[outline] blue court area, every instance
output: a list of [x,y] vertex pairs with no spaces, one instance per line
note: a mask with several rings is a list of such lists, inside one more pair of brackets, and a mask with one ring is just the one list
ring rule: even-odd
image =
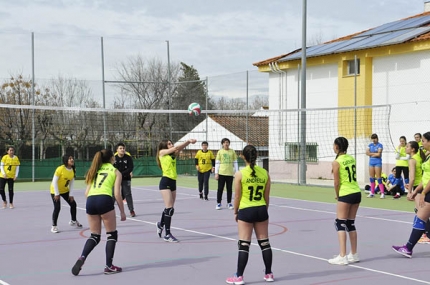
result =
[[[123,267],[122,274],[104,275],[106,237],[104,232],[101,242],[87,259],[79,276],[72,276],[71,269],[82,250],[84,244],[89,234],[84,207],[84,189],[74,191],[78,206],[78,219],[84,226],[81,230],[69,226],[70,215],[68,205],[63,201],[58,226],[61,233],[55,234],[50,232],[53,206],[48,191],[17,192],[15,196],[15,209],[0,210],[1,237],[0,242],[0,284],[18,285],[41,284],[47,285],[96,284],[225,284],[225,278],[236,272],[237,252],[237,229],[232,209],[215,210],[215,191],[210,191],[210,202],[200,200],[195,189],[179,187],[175,212],[172,223],[172,233],[179,239],[180,243],[168,243],[157,237],[155,224],[159,219],[164,206],[157,186],[133,187],[136,217],[123,222],[118,221],[119,238],[113,264]],[[413,216],[411,202],[411,212],[403,212],[361,208],[355,224],[358,230],[359,252],[361,262],[346,266],[331,265],[326,261],[339,253],[337,238],[334,228],[335,204],[312,202],[272,197],[269,210],[270,218],[270,239],[273,251],[273,270],[276,283],[283,284],[421,284],[430,284],[430,276],[428,272],[428,262],[430,255],[430,245],[416,245],[412,260],[399,255],[392,251],[391,246],[405,243],[409,237]],[[265,284],[262,257],[257,241],[253,238],[248,265],[244,274],[245,284]]]

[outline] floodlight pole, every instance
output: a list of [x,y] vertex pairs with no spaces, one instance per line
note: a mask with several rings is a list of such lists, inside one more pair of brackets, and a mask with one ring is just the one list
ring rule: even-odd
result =
[[303,0],[302,19],[302,45],[301,68],[301,109],[300,136],[300,162],[299,185],[306,185],[306,172],[307,168],[306,161],[306,108],[306,43],[306,20],[307,0]]
[[[36,181],[35,180],[35,111],[33,107],[32,112],[32,182]],[[35,71],[34,50],[34,32],[31,33],[32,55],[32,81],[31,85],[32,101],[31,105],[35,106]]]
[[[171,108],[171,76],[170,57],[170,53],[169,42],[170,41],[166,40],[167,46],[167,56],[168,74],[168,110],[172,109]],[[172,137],[172,123],[170,110],[168,114],[169,118],[169,131],[170,139],[174,139]]]
[[101,37],[101,55],[102,75],[102,85],[103,105],[103,110],[104,108],[103,117],[103,130],[104,146],[105,150],[107,147],[106,128],[106,109],[105,90],[105,81],[104,62],[104,50],[103,37]]

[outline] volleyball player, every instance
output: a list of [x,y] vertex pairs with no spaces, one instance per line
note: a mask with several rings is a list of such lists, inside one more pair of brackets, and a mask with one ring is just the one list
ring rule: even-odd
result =
[[14,196],[14,183],[18,177],[19,171],[20,162],[18,157],[14,154],[16,149],[12,146],[8,146],[7,154],[2,157],[0,164],[1,177],[0,178],[0,194],[4,203],[2,207],[4,210],[7,206],[7,202],[5,192],[5,188],[6,182],[8,186],[9,200],[9,205],[10,209],[14,208],[13,202]]
[[[427,156],[425,160],[422,164],[423,173],[421,182],[418,186],[410,196],[413,200],[418,193],[418,192],[422,190],[418,203],[418,210],[414,219],[411,233],[408,241],[405,245],[401,246],[392,246],[392,249],[396,252],[406,257],[411,258],[412,256],[413,249],[416,244],[422,236],[426,229],[426,224],[430,216],[430,156]],[[430,150],[430,132],[426,132],[423,136],[422,141],[423,147],[428,153]]]
[[122,175],[113,165],[115,158],[112,151],[104,149],[96,153],[93,159],[91,166],[86,175],[85,182],[87,185],[85,195],[87,198],[86,207],[86,211],[91,234],[85,244],[81,255],[72,268],[72,275],[78,275],[84,263],[91,252],[98,244],[101,238],[101,231],[102,221],[106,230],[107,238],[105,253],[106,253],[106,265],[104,270],[104,274],[112,274],[121,272],[122,268],[112,264],[118,235],[116,228],[116,218],[113,195],[118,205],[120,212],[121,221],[125,221],[126,217],[121,193],[121,187]]
[[408,162],[410,158],[410,157],[406,152],[406,137],[402,135],[399,139],[399,145],[396,149],[395,154],[396,152],[396,177],[395,175],[396,180],[393,184],[397,185],[397,180],[399,180],[403,178],[401,176],[403,172],[404,184],[409,184],[409,166]]
[[268,236],[268,228],[269,218],[268,213],[270,190],[270,177],[265,169],[256,165],[257,151],[255,147],[251,145],[247,145],[243,150],[242,154],[246,164],[246,168],[236,172],[234,186],[235,190],[234,209],[235,220],[238,224],[238,234],[239,238],[238,245],[238,255],[237,270],[234,276],[225,279],[228,284],[244,284],[243,274],[248,261],[252,233],[254,230],[259,246],[260,246],[265,267],[265,272],[264,279],[269,282],[275,281],[272,271],[272,251]]
[[[335,225],[337,232],[340,248],[340,254],[327,261],[331,264],[340,265],[346,265],[349,263],[359,262],[359,258],[357,252],[357,234],[355,226],[355,219],[361,200],[361,192],[356,179],[356,161],[351,155],[347,154],[348,144],[348,140],[343,137],[337,137],[334,142],[333,149],[336,154],[336,158],[332,163],[332,168],[334,179],[334,183],[335,193],[337,201],[337,205]],[[350,253],[346,256],[346,244],[347,236],[346,232],[348,232],[350,241],[351,249]]]
[[[422,190],[422,186],[417,190],[422,180],[422,163],[427,158],[419,145],[416,141],[410,141],[406,147],[406,153],[410,155],[411,159],[409,161],[409,170],[410,174],[409,179],[409,184],[405,186],[407,186],[408,190],[408,194],[407,196],[408,200],[415,201],[415,213],[419,207],[419,202]],[[430,224],[428,221],[426,224],[426,231],[421,237],[418,243],[430,243],[428,235],[430,231]],[[421,134],[420,136],[420,142],[421,140]]]
[[230,140],[227,138],[223,138],[221,142],[222,148],[217,152],[215,164],[215,179],[218,180],[217,201],[216,210],[220,210],[222,205],[221,205],[224,186],[226,186],[227,194],[227,206],[230,210],[234,208],[231,202],[232,198],[232,188],[234,176],[234,173],[238,171],[238,167],[237,156],[234,150],[230,149]]
[[208,150],[208,142],[204,141],[201,143],[202,149],[197,152],[195,157],[195,161],[196,169],[198,173],[198,181],[199,193],[200,199],[203,199],[203,192],[204,194],[204,199],[208,202],[209,184],[209,180],[211,172],[214,172],[215,167],[215,159],[214,155],[211,150]]
[[59,231],[57,224],[58,218],[61,208],[61,197],[69,204],[70,208],[71,220],[69,224],[76,227],[81,228],[82,226],[76,219],[77,210],[77,206],[76,202],[72,193],[74,182],[76,175],[74,160],[73,156],[69,155],[64,155],[62,158],[62,165],[58,167],[55,172],[51,183],[50,188],[51,197],[53,202],[54,208],[52,215],[52,224],[51,233],[58,233]]
[[174,205],[176,198],[176,181],[177,177],[176,158],[180,151],[190,144],[193,144],[197,141],[194,139],[190,139],[185,142],[181,143],[176,146],[173,145],[172,141],[168,140],[163,140],[158,144],[156,160],[158,165],[162,171],[162,177],[159,184],[159,188],[164,202],[165,207],[162,213],[160,222],[156,222],[157,232],[158,236],[161,238],[164,227],[166,235],[164,237],[164,241],[169,242],[179,242],[179,240],[172,235],[170,229],[172,217],[174,213]]
[[367,146],[366,153],[369,157],[369,176],[371,191],[367,197],[369,198],[373,198],[375,194],[375,176],[380,187],[380,198],[385,198],[384,190],[384,186],[382,183],[381,173],[382,167],[382,157],[383,145],[379,142],[377,134],[371,134],[372,143]]

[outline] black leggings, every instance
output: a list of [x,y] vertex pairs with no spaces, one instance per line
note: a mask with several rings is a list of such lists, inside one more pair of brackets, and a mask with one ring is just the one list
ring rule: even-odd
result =
[[198,172],[198,176],[199,192],[202,192],[204,189],[204,193],[205,197],[207,197],[209,192],[209,180],[211,172],[210,170],[204,173]]
[[5,179],[6,178],[0,178],[0,194],[3,201],[4,202],[6,203],[5,186],[7,182],[8,188],[9,197],[9,201],[12,205],[13,202],[14,192],[14,180],[13,178],[9,178]]
[[401,177],[402,172],[403,174],[403,178],[406,180],[405,183],[408,183],[409,177],[409,167],[405,166],[396,166],[396,174],[395,178],[398,179],[402,178]]
[[[72,203],[69,199],[69,192],[65,193],[59,195],[69,204],[70,208],[71,220],[76,222],[77,205],[74,199]],[[51,193],[51,197],[54,205],[54,210],[52,216],[52,224],[53,226],[57,226],[57,222],[58,218],[61,208],[61,198],[57,201],[54,200],[55,194]]]
[[231,176],[219,175],[218,181],[217,198],[217,203],[221,203],[222,202],[222,198],[224,187],[224,185],[226,185],[227,193],[227,203],[231,203],[232,199],[232,192],[233,176]]

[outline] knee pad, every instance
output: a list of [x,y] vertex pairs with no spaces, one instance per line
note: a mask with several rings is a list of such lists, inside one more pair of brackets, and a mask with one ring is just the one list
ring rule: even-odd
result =
[[414,218],[413,225],[413,229],[421,230],[425,231],[426,222],[422,220],[416,216]]
[[106,235],[107,233],[107,241],[114,241],[116,242],[118,237],[118,233],[116,229],[115,231],[111,232],[107,232]]
[[91,233],[91,236],[88,238],[94,241],[96,245],[98,245],[101,239],[101,236],[99,234],[95,234]]
[[258,243],[261,249],[261,251],[265,251],[266,250],[271,249],[271,245],[270,244],[269,239],[264,239],[262,240],[258,240]]
[[356,231],[355,222],[355,220],[351,220],[347,219],[346,222],[346,231],[350,232],[355,231]]
[[335,220],[335,225],[336,231],[346,231],[346,220],[336,219]]
[[249,250],[250,244],[252,242],[248,241],[240,240],[238,242],[238,247],[239,251],[247,252],[248,254]]
[[164,210],[164,214],[167,216],[172,217],[174,213],[174,209],[173,207],[171,208],[165,208]]
[[370,182],[370,183],[374,183],[375,182],[375,178],[369,178]]

